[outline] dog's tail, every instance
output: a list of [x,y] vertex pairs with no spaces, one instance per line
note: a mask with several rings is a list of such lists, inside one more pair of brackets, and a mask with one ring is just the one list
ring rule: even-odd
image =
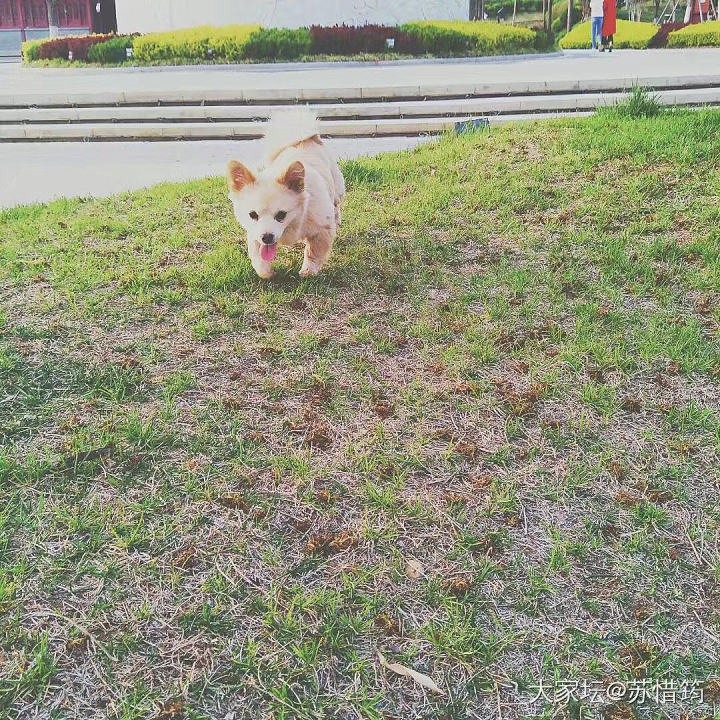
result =
[[301,106],[296,108],[280,110],[273,113],[270,118],[264,135],[266,160],[271,162],[282,152],[287,148],[313,138],[320,143],[318,117],[308,106]]

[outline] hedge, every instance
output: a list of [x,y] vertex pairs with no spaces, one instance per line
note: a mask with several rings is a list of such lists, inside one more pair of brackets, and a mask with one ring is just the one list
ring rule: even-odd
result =
[[[617,31],[614,37],[614,48],[626,48],[643,49],[648,47],[659,29],[654,23],[636,22],[617,19]],[[591,23],[587,21],[577,25],[558,42],[562,49],[589,49],[591,45]]]
[[88,52],[93,45],[107,41],[114,35],[96,35],[66,36],[48,39],[27,41],[22,45],[22,53],[26,61],[59,59],[68,60],[71,51],[74,59],[85,63],[88,59]]
[[424,50],[422,44],[418,38],[393,26],[384,26],[371,24],[357,27],[345,25],[327,27],[323,26],[310,26],[310,31],[312,43],[311,50],[312,55],[350,55],[366,53],[381,53],[388,52],[387,40],[391,38],[395,40],[393,49],[397,52],[405,54],[416,55],[423,54]]
[[95,44],[91,46],[88,52],[88,61],[92,63],[107,64],[117,64],[127,61],[127,48],[132,48],[136,36],[127,36],[123,35],[114,37],[106,41]]
[[668,36],[667,46],[673,48],[678,48],[704,46],[720,46],[720,21],[715,20],[686,26],[682,29],[671,32]]
[[[422,21],[394,27],[376,25],[319,27],[293,29],[263,28],[256,25],[206,26],[138,36],[91,35],[27,42],[22,46],[26,61],[49,59],[68,59],[68,52],[72,50],[73,60],[112,64],[126,61],[126,48],[133,47],[134,58],[141,63],[222,61],[227,62],[274,60],[293,60],[312,55],[349,55],[367,53],[375,54],[393,52],[406,55],[492,55],[545,49],[550,39],[545,34],[525,28],[492,22],[458,21]],[[393,48],[387,48],[387,38],[394,38]]]
[[264,28],[258,30],[251,35],[244,47],[244,54],[247,59],[258,60],[293,60],[311,53],[312,41],[309,28],[288,29],[282,28]]
[[400,26],[400,29],[419,37],[425,46],[426,52],[434,54],[449,54],[466,53],[476,55],[489,55],[507,53],[514,53],[525,50],[532,50],[536,45],[536,33],[528,28],[493,22],[463,21],[420,21]]
[[48,40],[40,39],[35,40],[29,40],[22,43],[21,52],[24,59],[27,62],[35,61],[39,59],[39,53],[40,47]]
[[261,29],[259,25],[230,25],[221,27],[205,26],[143,35],[136,38],[133,44],[135,58],[142,62],[154,62],[166,60],[198,60],[217,59],[231,61],[243,60],[245,45],[253,34]]

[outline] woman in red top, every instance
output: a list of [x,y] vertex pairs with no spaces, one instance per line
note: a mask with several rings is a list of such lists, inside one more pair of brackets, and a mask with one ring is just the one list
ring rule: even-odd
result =
[[602,37],[602,43],[600,49],[602,52],[607,48],[610,53],[613,49],[613,37],[616,32],[616,0],[603,0],[603,14]]

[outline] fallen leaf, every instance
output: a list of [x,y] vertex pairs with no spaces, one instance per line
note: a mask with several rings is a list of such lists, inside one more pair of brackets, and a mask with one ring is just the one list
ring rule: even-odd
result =
[[468,578],[462,577],[458,577],[454,578],[450,578],[443,581],[442,586],[446,591],[456,596],[461,596],[468,592],[471,586],[471,582]]
[[418,579],[426,574],[425,573],[424,567],[418,560],[412,559],[407,561],[405,571],[408,577],[412,579]]
[[400,626],[397,620],[386,614],[378,614],[374,621],[375,626],[383,630],[389,635],[400,635],[401,631]]
[[315,493],[315,498],[317,502],[325,504],[330,504],[334,501],[334,497],[329,490],[325,489],[321,489]]
[[323,554],[328,555],[332,553],[348,549],[358,544],[358,539],[346,530],[338,533],[330,532],[318,534],[312,537],[307,543],[305,549],[307,554]]
[[157,717],[157,720],[179,720],[185,716],[185,706],[182,700],[167,700],[162,705],[159,710]]
[[445,492],[443,496],[445,502],[449,504],[462,505],[467,504],[468,498],[460,493],[452,492]]
[[401,676],[406,677],[411,679],[422,687],[437,694],[444,695],[444,692],[429,676],[407,667],[399,663],[389,663],[378,649],[378,658],[381,665],[385,668]]
[[395,409],[393,404],[384,402],[380,402],[376,404],[375,409],[376,414],[382,419],[386,419],[394,415]]
[[250,505],[243,495],[236,493],[226,493],[219,496],[216,500],[217,503],[227,508],[245,511],[249,509]]
[[473,479],[472,483],[475,488],[479,489],[486,488],[490,486],[492,482],[492,477],[489,475],[481,475]]
[[184,569],[189,568],[196,564],[196,554],[194,545],[190,545],[180,549],[174,556],[172,562],[173,566]]

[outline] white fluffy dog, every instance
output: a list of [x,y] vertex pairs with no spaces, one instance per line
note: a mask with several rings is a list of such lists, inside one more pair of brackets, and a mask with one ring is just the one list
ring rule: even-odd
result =
[[278,245],[288,247],[304,244],[304,259],[299,275],[305,277],[319,273],[330,254],[340,221],[339,205],[345,193],[344,179],[335,159],[318,134],[317,117],[305,108],[276,113],[270,120],[265,137],[265,159],[262,166],[252,170],[240,162],[229,161],[227,173],[230,199],[233,205],[235,217],[247,233],[248,253],[253,267],[261,278],[268,279],[274,274],[270,263],[275,259]]

